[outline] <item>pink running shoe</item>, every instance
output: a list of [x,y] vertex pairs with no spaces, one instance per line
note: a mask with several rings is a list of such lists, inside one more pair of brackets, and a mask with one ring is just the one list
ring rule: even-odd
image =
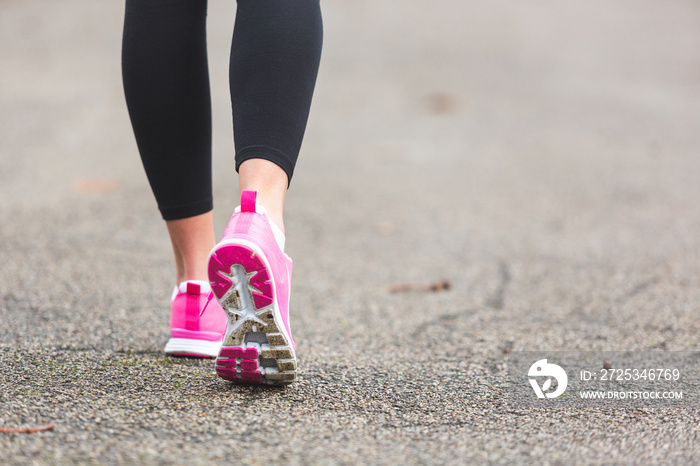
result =
[[242,191],[241,206],[234,212],[224,233],[222,241],[211,251],[208,267],[209,280],[214,294],[225,311],[228,319],[224,340],[216,362],[217,374],[224,379],[237,382],[268,384],[289,384],[296,378],[296,365],[295,349],[290,330],[288,312],[292,261],[283,251],[283,237],[280,230],[269,219],[263,207],[256,205],[256,191]]
[[174,289],[171,301],[171,332],[172,336],[165,346],[165,353],[171,355],[215,358],[219,352],[226,327],[226,315],[213,297],[209,283],[197,280],[191,280],[182,283]]

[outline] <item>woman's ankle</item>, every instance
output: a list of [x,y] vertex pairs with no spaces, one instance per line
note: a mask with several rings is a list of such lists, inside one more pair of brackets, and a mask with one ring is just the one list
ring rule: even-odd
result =
[[173,248],[176,270],[176,284],[189,280],[208,280],[207,261],[209,253],[215,244],[215,239],[213,227],[213,215],[211,211],[204,214],[183,219],[165,221],[167,226]]
[[256,202],[265,208],[270,219],[284,233],[283,211],[285,198],[288,185],[288,178],[287,174],[281,167],[274,163],[265,159],[248,159],[239,165],[239,182],[241,191],[246,190],[253,190],[257,192]]

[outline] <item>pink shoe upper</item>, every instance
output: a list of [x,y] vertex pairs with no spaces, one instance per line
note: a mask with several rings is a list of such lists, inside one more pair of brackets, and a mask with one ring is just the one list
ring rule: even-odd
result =
[[173,296],[171,303],[171,332],[173,338],[181,338],[212,341],[218,341],[222,339],[226,329],[227,320],[225,312],[214,298],[208,283],[201,281],[188,281],[180,284]]
[[[279,312],[286,330],[294,347],[289,321],[289,310],[290,284],[292,272],[292,261],[280,248],[272,229],[271,222],[266,213],[259,213],[256,209],[256,191],[242,191],[240,212],[234,212],[223,235],[222,241],[234,239],[244,239],[257,245],[262,251],[269,263],[274,284],[273,295],[277,302]],[[262,294],[254,293],[253,297],[257,308],[270,304],[269,297],[271,293],[265,293],[265,288],[269,283],[266,278],[259,273],[251,280],[251,284],[263,292]],[[218,279],[220,281],[212,283],[213,291],[218,297],[222,296],[231,285],[230,281]],[[216,259],[209,262],[209,274],[210,278],[219,272]],[[237,260],[245,267],[244,261],[252,259],[242,257]]]

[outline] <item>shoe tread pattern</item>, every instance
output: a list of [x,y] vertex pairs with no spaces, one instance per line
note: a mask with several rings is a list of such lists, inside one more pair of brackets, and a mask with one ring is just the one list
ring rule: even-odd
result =
[[296,379],[296,360],[289,341],[280,328],[282,324],[275,319],[274,304],[274,289],[270,274],[262,258],[247,246],[239,244],[224,244],[217,248],[211,256],[209,263],[209,277],[215,296],[227,314],[228,319],[227,330],[216,363],[217,374],[223,379],[241,383],[280,384],[287,384]]

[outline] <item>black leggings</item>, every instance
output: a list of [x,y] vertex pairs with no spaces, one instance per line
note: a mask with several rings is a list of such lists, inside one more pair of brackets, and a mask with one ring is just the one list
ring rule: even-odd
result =
[[[212,210],[211,138],[212,124],[206,41],[207,0],[126,0],[122,55],[122,73],[127,104],[138,147],[148,179],[164,220],[171,220],[195,216]],[[230,85],[237,170],[243,161],[253,158],[267,159],[279,165],[291,179],[305,130],[321,54],[322,28],[319,0],[238,0],[230,62]]]

